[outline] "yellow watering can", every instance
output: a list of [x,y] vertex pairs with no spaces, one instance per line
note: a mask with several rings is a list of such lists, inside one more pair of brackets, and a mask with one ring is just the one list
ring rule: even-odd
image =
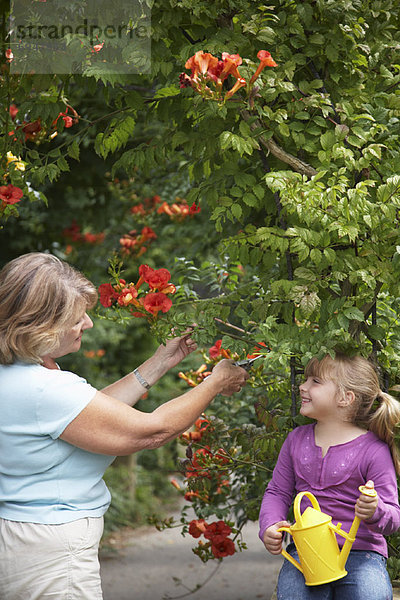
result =
[[[289,527],[281,527],[277,531],[286,531],[291,534],[299,556],[299,563],[284,549],[280,552],[298,569],[302,572],[305,578],[305,584],[309,586],[320,585],[331,582],[344,577],[347,573],[344,567],[361,521],[356,515],[348,534],[340,528],[342,523],[332,524],[332,517],[321,512],[317,499],[311,492],[301,492],[295,497],[294,508],[295,523]],[[301,515],[300,510],[300,503],[304,496],[308,497],[312,504]],[[364,494],[370,496],[376,496],[376,492],[372,487],[360,486],[359,490]],[[346,540],[340,551],[335,534],[342,535]]]

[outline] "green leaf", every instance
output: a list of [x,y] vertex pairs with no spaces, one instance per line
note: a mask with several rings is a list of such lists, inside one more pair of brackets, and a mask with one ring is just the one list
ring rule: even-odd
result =
[[79,160],[80,152],[80,148],[78,143],[75,139],[67,148],[67,152],[70,157],[76,160]]
[[158,89],[154,95],[154,99],[172,97],[176,96],[180,94],[180,88],[175,85],[172,85]]
[[242,216],[242,209],[240,205],[238,204],[232,204],[231,209],[231,211],[234,217],[239,221]]
[[355,320],[361,322],[365,320],[365,316],[363,312],[356,307],[352,307],[344,308],[343,313],[347,318],[351,320]]

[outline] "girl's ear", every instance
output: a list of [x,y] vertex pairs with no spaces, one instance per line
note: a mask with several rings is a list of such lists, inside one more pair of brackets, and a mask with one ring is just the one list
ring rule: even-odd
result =
[[353,391],[347,391],[342,394],[342,395],[338,402],[339,407],[340,406],[345,407],[351,406],[355,399],[355,395]]

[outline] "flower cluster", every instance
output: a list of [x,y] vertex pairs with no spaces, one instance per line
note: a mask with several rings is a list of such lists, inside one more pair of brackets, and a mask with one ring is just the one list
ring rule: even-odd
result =
[[63,230],[62,234],[65,238],[71,242],[77,243],[90,244],[99,244],[103,242],[105,237],[105,232],[95,233],[89,233],[91,232],[82,233],[81,228],[74,219],[70,226]]
[[185,372],[179,372],[178,376],[186,382],[190,387],[194,387],[201,383],[211,372],[213,366],[223,358],[238,358],[237,354],[231,355],[233,354],[229,350],[222,348],[222,340],[220,339],[208,350],[208,357],[206,357],[207,362],[202,364],[198,369]]
[[8,151],[6,155],[7,166],[8,168],[11,163],[15,170],[17,170],[21,172],[25,171],[25,169],[26,163],[20,159],[22,158],[17,156],[13,155],[11,151]]
[[185,432],[181,435],[182,439],[185,439],[189,441],[200,441],[206,431],[210,425],[210,421],[204,416],[197,418],[194,424],[194,431]]
[[119,240],[121,248],[121,255],[139,257],[147,251],[148,246],[157,236],[151,227],[145,226],[139,235],[136,230],[132,230],[128,233],[123,235]]
[[200,212],[200,206],[198,206],[194,203],[189,207],[185,199],[176,198],[176,202],[169,204],[167,202],[163,202],[157,210],[157,214],[165,214],[169,216],[171,220],[182,221],[187,217],[193,217],[196,213]]
[[[185,64],[185,68],[192,71],[190,76],[185,73],[181,73],[180,78],[180,88],[191,87],[205,99],[211,99],[224,102],[229,99],[242,87],[247,86],[249,92],[255,81],[265,67],[276,67],[277,63],[273,59],[270,53],[265,50],[260,50],[257,55],[260,62],[255,72],[248,82],[241,75],[238,68],[243,62],[240,54],[230,54],[226,52],[222,52],[222,60],[210,54],[203,51],[196,52]],[[232,87],[224,93],[223,86],[229,75],[233,76],[236,81]]]
[[86,350],[84,351],[84,355],[85,357],[90,359],[101,358],[105,355],[106,351],[103,349],[102,349],[95,350]]
[[146,198],[140,203],[131,207],[130,212],[136,215],[145,216],[153,213],[159,203],[160,204],[162,201],[160,195],[154,195],[150,198]]
[[[100,303],[105,307],[109,307],[116,306],[128,308],[132,315],[136,317],[145,317],[149,320],[154,320],[160,312],[165,313],[169,311],[172,305],[172,300],[168,297],[176,292],[176,288],[170,281],[170,273],[166,268],[157,269],[153,269],[147,265],[141,265],[139,268],[139,278],[136,284],[128,283],[123,279],[119,279],[118,283],[114,284],[107,283],[99,285]],[[149,285],[149,289],[146,293],[141,286],[145,283]]]
[[[33,121],[29,121],[25,119],[21,122],[17,120],[19,109],[14,103],[9,106],[9,113],[12,119],[16,124],[16,128],[9,132],[9,136],[15,136],[16,132],[20,130],[23,133],[25,141],[29,141],[40,142],[44,140],[47,135],[47,130],[43,126],[40,118]],[[50,139],[53,139],[58,134],[57,130],[57,126],[59,119],[62,119],[65,128],[69,128],[78,122],[79,116],[75,109],[68,105],[67,104],[65,112],[60,112],[54,121],[52,122],[50,134]]]
[[188,530],[190,535],[197,539],[202,535],[209,541],[205,544],[200,540],[198,548],[193,551],[203,559],[206,549],[210,549],[214,558],[220,559],[232,555],[236,552],[234,541],[229,537],[232,532],[232,528],[223,520],[216,521],[209,524],[208,525],[204,519],[194,519],[189,524]]
[[70,106],[67,106],[65,112],[60,112],[56,119],[53,121],[52,126],[56,127],[58,122],[60,118],[63,120],[65,128],[70,128],[79,121],[79,116],[76,110]]

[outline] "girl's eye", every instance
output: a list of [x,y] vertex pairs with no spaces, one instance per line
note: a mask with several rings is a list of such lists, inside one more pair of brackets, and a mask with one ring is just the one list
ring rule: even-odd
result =
[[313,382],[318,384],[322,382],[317,378],[313,378]]

